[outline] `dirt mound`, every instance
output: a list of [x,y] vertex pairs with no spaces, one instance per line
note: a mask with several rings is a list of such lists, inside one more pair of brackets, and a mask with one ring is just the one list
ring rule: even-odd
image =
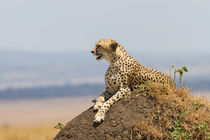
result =
[[140,139],[206,139],[210,139],[210,107],[207,101],[202,99],[193,97],[186,91],[182,88],[174,92],[169,91],[167,87],[159,86],[151,84],[145,94],[143,95],[138,92],[133,93],[132,95],[119,101],[113,105],[107,114],[104,122],[97,126],[93,126],[93,121],[95,113],[93,112],[93,108],[91,108],[81,114],[68,123],[57,135],[53,140],[90,140],[119,139],[129,140]]

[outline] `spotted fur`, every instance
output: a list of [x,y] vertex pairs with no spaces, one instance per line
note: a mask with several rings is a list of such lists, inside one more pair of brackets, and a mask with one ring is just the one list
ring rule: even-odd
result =
[[173,81],[172,81],[171,77],[163,73],[156,70],[151,69],[141,65],[141,64],[136,61],[130,56],[127,53],[122,46],[115,41],[113,40],[101,40],[96,43],[96,44],[92,51],[91,51],[94,56],[96,56],[96,60],[100,60],[104,59],[110,63],[109,67],[105,75],[105,80],[106,90],[101,94],[97,100],[96,104],[94,106],[94,111],[97,111],[94,122],[97,123],[101,123],[104,119],[107,112],[111,106],[113,104],[125,96],[131,93],[131,91],[136,89],[139,85],[143,84],[148,81],[161,83],[164,84],[168,84],[172,87],[174,87]]

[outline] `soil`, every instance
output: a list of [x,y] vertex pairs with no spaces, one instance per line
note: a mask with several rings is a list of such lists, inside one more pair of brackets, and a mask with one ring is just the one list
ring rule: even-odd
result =
[[54,140],[143,140],[149,140],[156,139],[154,140],[183,139],[196,139],[201,140],[206,139],[210,139],[210,106],[209,102],[203,99],[192,96],[188,91],[183,88],[180,88],[173,92],[168,88],[164,86],[160,86],[151,83],[147,85],[148,90],[147,90],[145,95],[141,94],[137,92],[135,93],[133,92],[130,96],[120,100],[113,105],[107,113],[104,122],[99,125],[94,125],[93,121],[95,113],[92,107],[87,110],[72,120],[55,136]]
[[123,99],[114,104],[110,109],[105,118],[105,121],[101,124],[97,126],[93,124],[93,120],[94,118],[95,112],[93,112],[93,107],[90,108],[69,122],[57,135],[54,139],[55,140],[95,140],[114,139],[119,140],[123,139],[126,140],[132,139],[132,133],[133,125],[134,125],[142,120],[147,120],[148,117],[153,115],[156,111],[155,110],[156,103],[152,101],[154,100],[148,96],[144,96],[136,94],[135,93],[131,96]]

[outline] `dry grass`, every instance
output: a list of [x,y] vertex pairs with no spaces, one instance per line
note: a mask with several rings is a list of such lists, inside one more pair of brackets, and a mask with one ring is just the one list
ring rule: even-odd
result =
[[0,140],[52,140],[58,132],[60,130],[55,129],[54,126],[48,125],[50,126],[46,126],[28,127],[24,126],[26,127],[10,126],[12,127],[8,126],[0,127]]
[[148,120],[135,123],[133,126],[133,134],[136,139],[175,139],[173,140],[180,139],[201,139],[210,140],[210,105],[208,101],[202,98],[191,96],[190,91],[183,88],[180,88],[174,91],[172,91],[169,87],[162,85],[158,85],[154,83],[147,83],[147,90],[146,92],[148,97],[156,103],[156,111]]

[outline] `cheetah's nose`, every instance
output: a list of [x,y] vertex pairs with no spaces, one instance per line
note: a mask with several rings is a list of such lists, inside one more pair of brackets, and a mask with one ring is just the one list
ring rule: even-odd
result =
[[91,51],[91,53],[94,53],[94,51]]

